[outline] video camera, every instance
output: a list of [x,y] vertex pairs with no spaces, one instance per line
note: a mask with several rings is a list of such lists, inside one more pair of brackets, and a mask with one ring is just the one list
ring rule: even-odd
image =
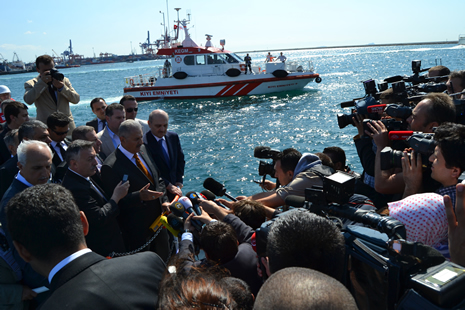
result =
[[254,150],[254,157],[262,159],[272,159],[273,161],[274,162],[270,163],[264,161],[260,161],[259,163],[259,167],[258,171],[260,176],[266,177],[266,175],[271,175],[269,176],[274,177],[275,174],[274,165],[275,160],[277,157],[281,152],[278,150],[271,149],[270,147],[262,146],[257,146]]
[[51,69],[50,70],[50,74],[52,78],[59,81],[63,81],[64,79],[64,75],[57,70],[58,69],[53,68]]
[[[286,199],[286,203],[293,201],[296,207],[300,207],[299,212],[313,212],[325,216],[330,215],[349,219],[355,222],[367,225],[375,229],[359,226],[350,225],[341,231],[345,237],[346,245],[346,273],[342,282],[352,293],[360,309],[411,309],[421,307],[425,309],[444,309],[448,307],[455,309],[462,309],[465,304],[462,289],[465,285],[465,272],[464,268],[455,264],[445,261],[444,257],[435,249],[417,242],[405,242],[406,232],[404,225],[392,217],[380,215],[372,211],[361,210],[346,204],[353,191],[354,182],[349,175],[339,172],[339,174],[325,177],[322,188],[307,189],[305,200],[295,196],[290,199]],[[275,220],[287,213],[283,212],[272,220],[264,223],[256,232],[256,248],[258,256],[266,256],[266,246],[268,234]]]
[[[394,140],[402,140],[406,139],[409,146],[417,153],[421,154],[422,164],[425,166],[429,165],[429,158],[434,152],[436,146],[436,142],[434,140],[434,133],[426,133],[407,131],[403,132],[402,131],[398,132],[389,132],[389,139]],[[402,168],[402,164],[401,159],[403,156],[403,152],[398,150],[394,150],[390,147],[385,147],[381,152],[380,156],[381,170],[388,170],[392,168]],[[410,151],[409,153],[409,159],[410,157]]]

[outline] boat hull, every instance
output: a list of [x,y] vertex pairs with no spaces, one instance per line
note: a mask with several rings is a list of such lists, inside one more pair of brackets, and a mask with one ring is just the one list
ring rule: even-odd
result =
[[180,80],[173,78],[168,78],[158,79],[153,85],[138,85],[124,88],[124,94],[134,96],[138,101],[164,99],[179,99],[208,98],[265,94],[284,91],[296,90],[301,89],[320,75],[314,73],[308,74],[296,73],[292,73],[284,78],[277,78],[270,74],[244,75],[240,77],[230,78],[226,78],[215,76],[188,78]]

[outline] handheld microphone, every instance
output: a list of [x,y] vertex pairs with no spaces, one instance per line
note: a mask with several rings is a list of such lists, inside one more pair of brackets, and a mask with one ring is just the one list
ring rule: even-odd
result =
[[188,197],[192,204],[194,212],[197,214],[195,215],[201,215],[202,212],[201,211],[199,204],[199,200],[200,200],[204,199],[198,195],[198,193],[191,191],[186,194],[186,197]]
[[172,213],[167,216],[167,218],[168,224],[174,229],[178,231],[183,231],[183,223],[181,218]]
[[163,225],[161,221],[162,217],[166,215],[169,212],[165,211],[153,222],[149,228],[153,230],[155,232]]
[[212,201],[216,203],[219,206],[227,210],[229,210],[231,209],[225,206],[219,202],[215,200],[216,198],[216,197],[212,192],[208,190],[205,190],[200,193],[203,194],[205,196],[206,200]]
[[178,195],[176,195],[171,202],[172,203],[178,201],[178,199],[181,197]]
[[225,196],[231,200],[233,201],[237,201],[237,199],[236,199],[227,193],[226,194],[226,189],[223,185],[212,178],[207,178],[204,182],[203,186],[217,196]]
[[[176,215],[181,216],[182,216],[184,220],[192,213],[194,213],[195,216],[196,214],[194,210],[193,211],[193,206],[191,202],[188,197],[184,196],[179,198],[178,203],[180,203],[184,210],[183,211],[183,215],[179,215],[175,213]],[[199,231],[201,231],[203,225],[200,221],[196,220],[193,220],[191,221],[194,227]]]
[[166,216],[162,216],[160,220],[160,221],[164,227],[170,231],[173,236],[178,237],[180,235],[180,231],[175,229],[170,225]]

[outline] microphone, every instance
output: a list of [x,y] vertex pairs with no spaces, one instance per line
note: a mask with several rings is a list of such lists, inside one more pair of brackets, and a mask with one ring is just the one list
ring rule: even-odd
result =
[[226,194],[226,189],[223,185],[212,178],[207,178],[204,182],[203,186],[217,196],[225,196],[231,200],[233,201],[237,201],[237,199],[236,199],[227,193]]
[[200,200],[204,199],[198,195],[198,193],[191,191],[192,192],[188,192],[186,195],[192,203],[194,212],[197,214],[195,215],[201,215],[202,212],[201,211],[199,204],[199,200]]
[[178,199],[181,197],[178,195],[176,195],[171,202],[172,203],[178,201]]
[[219,206],[227,210],[229,210],[231,209],[225,206],[219,202],[215,200],[216,198],[216,197],[212,192],[208,190],[205,190],[200,193],[203,194],[205,196],[206,200],[212,201],[216,203]]
[[178,231],[183,231],[183,223],[181,218],[172,213],[167,216],[167,218],[168,224],[174,229]]
[[[194,213],[194,215],[197,215],[193,209],[193,206],[191,202],[188,197],[184,196],[179,198],[178,202],[183,208],[183,214],[181,215],[175,214],[181,217],[182,216],[184,220],[192,213]],[[194,227],[199,231],[201,231],[203,225],[204,224],[197,220],[193,220],[191,221]]]
[[170,225],[166,216],[162,216],[160,221],[164,227],[170,231],[173,236],[178,237],[180,235],[180,231],[175,229]]
[[166,212],[164,212],[153,222],[149,228],[151,229],[155,232],[162,226],[164,225],[161,222],[161,218],[167,214],[168,212],[164,211]]
[[384,79],[384,82],[388,83],[392,83],[396,82],[401,81],[404,79],[404,76],[396,75],[398,76],[387,77],[389,78]]

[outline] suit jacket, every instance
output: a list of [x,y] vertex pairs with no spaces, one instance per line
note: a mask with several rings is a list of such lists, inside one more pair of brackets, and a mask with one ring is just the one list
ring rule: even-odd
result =
[[98,118],[96,117],[90,121],[85,124],[88,126],[89,126],[93,127],[96,133],[98,133],[104,129],[100,130],[99,131],[98,124]]
[[[68,170],[68,165],[66,160],[62,162],[61,162],[59,166],[56,167],[56,170],[53,177],[53,182],[55,183],[62,184],[65,175]],[[101,179],[101,175],[99,171],[97,171],[94,175],[90,177],[94,183],[95,184],[97,184],[100,188],[104,188],[103,183]],[[99,154],[96,154],[96,156],[103,164],[103,160]],[[0,168],[0,172],[1,174],[1,170]]]
[[157,309],[159,285],[166,267],[164,263],[158,255],[148,252],[110,259],[106,259],[98,254],[90,252],[83,255],[72,261],[57,272],[53,278],[50,286],[52,293],[48,300],[42,305],[41,309],[53,310],[64,309],[72,310],[91,309],[109,310],[122,309]]
[[115,147],[113,143],[113,141],[108,130],[108,127],[106,127],[101,131],[97,133],[98,138],[102,141],[101,150],[101,154],[102,154],[106,157],[108,157],[111,153],[115,151]]
[[[251,238],[254,233],[254,230],[243,222],[236,216],[231,214],[230,214],[224,218],[224,222],[230,224],[236,232],[239,244],[236,256],[231,261],[218,265],[231,271],[231,276],[244,280],[250,287],[253,294],[256,296],[262,284],[262,280],[258,276],[256,271],[257,263],[258,262],[256,253],[253,249],[251,243]],[[190,240],[186,239],[181,241],[178,255],[185,260],[185,270],[188,271],[191,266],[203,266],[207,267],[212,265],[212,262],[207,260],[206,259],[194,262],[193,260],[194,254],[194,245]]]
[[146,146],[148,148],[153,159],[160,171],[160,173],[166,184],[170,183],[174,185],[176,182],[183,183],[183,178],[185,165],[184,154],[181,147],[179,136],[175,132],[168,131],[165,136],[165,140],[167,144],[170,161],[170,167],[166,162],[161,147],[151,132],[147,132],[145,136],[147,141]]
[[[154,233],[148,227],[162,214],[161,204],[167,200],[166,196],[164,195],[154,200],[145,202],[141,201],[139,190],[146,185],[150,183],[150,190],[158,191],[165,193],[165,186],[163,180],[159,178],[159,174],[156,166],[151,159],[143,144],[139,153],[142,158],[147,164],[149,169],[152,173],[154,183],[152,183],[142,171],[118,149],[107,157],[101,169],[101,173],[105,191],[108,193],[112,193],[117,184],[121,181],[124,175],[128,175],[128,179],[130,186],[128,193],[119,203],[120,209],[119,222],[127,250],[131,251],[138,248],[144,244]],[[163,259],[167,258],[169,254],[168,236],[164,228],[155,240],[154,244],[156,251]]]
[[26,82],[24,86],[25,88],[24,100],[27,104],[31,105],[35,103],[37,115],[37,119],[46,124],[47,117],[54,112],[58,111],[63,113],[69,117],[71,121],[69,125],[70,133],[74,130],[75,126],[74,120],[69,105],[69,103],[77,104],[80,100],[80,96],[73,88],[68,78],[65,77],[63,81],[64,85],[62,91],[57,91],[57,104],[50,94],[48,89],[48,85],[41,80],[39,76]]
[[95,252],[101,255],[107,256],[112,252],[124,252],[125,248],[120,229],[116,218],[119,213],[119,208],[117,203],[105,194],[104,190],[94,183],[94,184],[104,196],[103,198],[92,186],[90,182],[68,169],[62,182],[62,186],[70,190],[79,209],[84,212],[89,222],[90,228],[86,240],[87,246]]
[[7,133],[11,130],[5,122],[5,125],[3,130],[0,134],[0,165],[4,163],[9,159],[11,158],[11,154],[9,150],[4,141],[4,138]]
[[[32,267],[21,258],[13,245],[11,237],[8,230],[5,230],[5,234],[11,249],[12,247],[12,253],[14,258],[23,272],[23,278],[24,284],[28,285],[31,288],[36,288],[42,286],[48,286],[48,283],[47,279],[40,275],[32,269]],[[6,217],[5,208],[9,201],[17,194],[29,187],[17,179],[13,179],[13,181],[8,189],[5,193],[0,203],[0,221],[3,227],[6,227]]]
[[1,166],[0,167],[0,197],[4,197],[3,196],[10,186],[19,170],[17,166],[18,159],[17,155],[15,155],[7,161]]
[[[58,168],[63,161],[66,161],[66,157],[67,156],[63,155],[64,157],[62,161],[61,159],[54,148],[50,145],[50,148],[52,152],[53,158],[52,156],[52,161],[56,168]],[[64,141],[67,146],[72,142],[66,138],[65,139]]]

